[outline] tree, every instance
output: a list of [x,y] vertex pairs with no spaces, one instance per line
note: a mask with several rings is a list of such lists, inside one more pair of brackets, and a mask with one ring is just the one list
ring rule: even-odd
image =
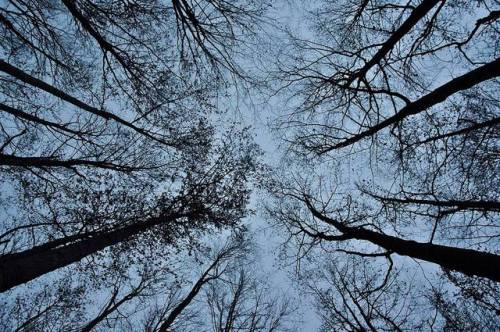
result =
[[[320,156],[315,168],[313,160],[304,166],[321,175],[320,180],[293,175],[295,179],[282,181],[282,189],[275,190],[278,199],[298,202],[278,203],[275,216],[301,234],[315,238],[311,241],[367,241],[384,251],[379,255],[399,254],[435,263],[444,268],[499,281],[500,275],[494,268],[500,261],[493,244],[497,235],[494,225],[499,211],[497,176],[498,101],[494,92],[498,87],[499,64],[494,46],[478,51],[481,45],[494,45],[498,15],[494,5],[487,2],[451,4],[444,1],[413,1],[405,4],[396,2],[382,4],[376,1],[327,1],[322,9],[315,12],[314,30],[317,41],[291,37],[290,63],[285,54],[279,68],[281,77],[285,82],[284,90],[296,100],[294,111],[282,121],[296,155],[307,157]],[[451,77],[443,72],[437,79],[431,72],[438,66],[449,68],[449,62],[458,68]],[[423,239],[418,229],[423,229],[430,234]],[[351,179],[340,179],[346,173],[352,174]],[[466,13],[472,16],[471,20],[462,19]],[[328,188],[328,177],[335,183]],[[300,210],[300,204],[310,215]]]
[[[208,230],[212,227],[234,227],[244,215],[249,193],[246,183],[248,175],[255,170],[253,161],[252,150],[240,151],[244,154],[234,159],[234,148],[227,144],[220,148],[221,157],[203,167],[197,163],[194,169],[190,170],[175,196],[169,197],[164,193],[154,209],[134,211],[132,215],[122,218],[95,231],[85,231],[55,239],[23,251],[4,255],[0,258],[1,274],[1,289],[5,290],[58,268],[77,262],[84,257],[95,253],[105,248],[144,234],[144,245],[148,242],[147,237],[152,237],[167,244],[174,244],[180,238],[196,231]],[[129,244],[129,249],[133,251],[133,244]],[[91,218],[88,223],[96,223]],[[116,217],[107,215],[107,219]]]
[[[0,64],[2,75],[2,143],[0,165],[13,166],[19,169],[29,168],[33,171],[54,174],[63,167],[75,171],[83,167],[95,167],[126,172],[159,168],[176,161],[175,155],[205,142],[203,138],[207,133],[206,118],[213,107],[214,96],[224,83],[220,79],[221,71],[216,66],[237,69],[237,58],[230,56],[235,43],[243,44],[240,34],[251,29],[253,21],[261,11],[260,4],[235,3],[231,4],[217,1],[155,1],[143,3],[76,1],[20,1],[12,0],[1,7],[2,43],[5,57]],[[196,68],[189,64],[196,58]]]
[[[3,291],[113,246],[122,245],[115,250],[130,254],[153,242],[176,245],[198,233],[215,228],[234,227],[245,214],[251,180],[256,170],[257,149],[246,129],[215,126],[209,122],[215,118],[217,94],[229,84],[223,77],[230,69],[233,74],[238,68],[234,47],[244,42],[240,37],[252,29],[252,23],[262,11],[261,3],[205,1],[153,1],[149,2],[79,1],[25,1],[11,0],[0,7],[0,35],[4,57],[0,63],[1,94],[0,121],[0,172],[5,190],[2,205],[9,218],[2,223],[0,236],[1,266],[0,287]],[[230,143],[223,135],[231,136]]]
[[[133,330],[140,327],[141,316],[145,316],[145,324],[144,329],[148,331],[166,331],[177,330],[176,326],[188,325],[192,318],[186,310],[199,295],[200,291],[204,285],[213,280],[223,277],[230,265],[237,264],[238,260],[248,254],[248,243],[244,236],[244,231],[231,235],[220,249],[211,249],[209,258],[196,263],[180,255],[178,265],[173,261],[169,263],[176,267],[168,270],[161,268],[152,270],[148,262],[142,263],[143,270],[134,285],[130,271],[118,275],[119,280],[111,284],[111,293],[97,314],[82,327],[81,331],[90,331],[100,327],[120,327]],[[189,281],[191,269],[197,270],[198,263],[206,267],[192,285]],[[194,250],[196,256],[206,254],[205,250],[199,249]],[[124,287],[124,281],[133,282],[132,286]],[[157,303],[162,301],[164,295],[166,299],[160,309]],[[126,312],[121,312],[121,307],[129,307]],[[180,278],[189,282],[179,281]],[[131,307],[130,302],[136,302]],[[137,263],[136,268],[142,265]],[[184,265],[183,269],[180,264]]]
[[223,247],[216,252],[209,266],[205,269],[189,291],[176,305],[168,311],[165,311],[160,314],[158,319],[153,319],[159,321],[154,330],[161,332],[170,331],[185,310],[199,295],[202,288],[216,280],[224,277],[231,268],[231,265],[239,265],[244,258],[244,256],[249,254],[249,245],[244,237],[244,233],[239,233],[230,238]]
[[[313,242],[320,241],[342,242],[356,240],[366,241],[382,249],[383,252],[359,254],[369,256],[386,256],[389,260],[391,255],[396,254],[411,257],[438,264],[443,268],[461,272],[467,275],[485,277],[497,282],[500,281],[500,274],[495,267],[500,263],[500,255],[474,250],[413,241],[385,234],[379,230],[371,230],[368,226],[378,227],[369,221],[370,216],[360,214],[347,203],[341,210],[345,211],[335,211],[349,215],[350,219],[340,217],[335,219],[327,216],[326,207],[320,209],[316,208],[308,196],[300,197],[301,193],[286,193],[282,197],[290,197],[306,205],[313,218],[329,225],[328,231],[318,230],[317,223],[309,218],[304,218],[302,211],[297,211],[300,207],[293,209],[288,207],[273,213],[274,218],[284,223],[288,223],[299,232],[311,238]],[[356,250],[351,253],[357,254]]]
[[293,320],[292,315],[295,309],[288,298],[274,294],[266,286],[264,281],[256,278],[252,277],[252,273],[244,269],[240,269],[225,279],[215,280],[211,283],[206,291],[206,298],[212,331],[217,332],[225,332],[237,330],[250,331],[288,331],[293,330]]
[[369,331],[388,330],[392,331],[429,330],[477,331],[494,329],[498,322],[496,315],[497,305],[495,300],[497,292],[495,283],[484,279],[464,277],[458,273],[443,278],[448,280],[428,280],[422,283],[413,275],[406,275],[400,271],[386,272],[376,257],[369,260],[364,257],[351,255],[345,259],[326,260],[322,259],[316,262],[325,267],[320,269],[311,264],[304,287],[314,295],[317,310],[322,322],[322,331]]
[[[442,1],[346,1],[321,1],[310,12],[311,29],[305,33],[291,31],[278,59],[274,78],[282,82],[279,92],[287,98],[288,103],[277,120],[278,130],[290,147],[281,171],[269,185],[275,200],[268,208],[270,216],[282,226],[297,244],[299,257],[320,250],[331,259],[346,254],[387,261],[390,267],[388,274],[394,273],[393,260],[406,265],[412,261],[397,256],[407,256],[419,263],[432,262],[445,273],[459,273],[473,289],[473,279],[493,283],[500,281],[500,274],[494,267],[500,263],[496,242],[499,207],[498,158],[498,89],[499,63],[497,46],[499,10],[495,1],[452,2]],[[478,308],[479,304],[470,302],[464,317]],[[447,309],[434,307],[437,315],[447,315]],[[455,288],[448,280],[443,289]],[[365,323],[362,327],[355,325],[351,329],[368,329]]]
[[[162,278],[155,277],[147,273],[140,276],[140,280],[137,284],[130,287],[125,294],[120,294],[125,287],[119,282],[114,285],[109,299],[99,311],[97,315],[86,323],[85,323],[81,329],[82,332],[87,332],[91,331],[104,322],[108,322],[110,319],[112,314],[119,312],[121,307],[134,300],[147,300],[148,297],[152,297],[156,295],[153,291],[155,284]],[[120,320],[120,318],[115,318],[115,320]]]
[[190,331],[195,330],[220,332],[236,330],[251,331],[289,331],[293,329],[295,307],[291,304],[289,296],[276,291],[272,291],[266,281],[257,276],[252,272],[253,264],[253,246],[251,240],[242,233],[233,234],[223,246],[213,252],[208,265],[189,289],[185,290],[183,295],[176,294],[177,300],[170,298],[164,306],[156,305],[146,317],[145,331]]
[[306,282],[306,287],[314,296],[317,310],[322,322],[322,331],[368,331],[389,330],[393,331],[414,330],[423,330],[433,322],[425,310],[426,303],[422,301],[412,282],[398,280],[399,273],[387,274],[379,268],[381,264],[377,260],[369,261],[362,257],[350,256],[344,262],[340,260],[325,262],[325,268],[315,272]]
[[[226,297],[225,289],[231,285],[235,275],[248,267],[252,258],[252,244],[245,231],[232,233],[221,245],[216,244],[173,252],[159,262],[144,255],[140,257],[140,261],[131,266],[121,264],[120,260],[126,259],[118,255],[113,262],[106,261],[107,265],[93,270],[94,274],[89,274],[86,269],[68,270],[66,274],[59,274],[60,279],[52,280],[51,284],[44,285],[37,280],[6,302],[0,311],[0,325],[9,330],[18,330],[63,331],[69,328],[84,331],[98,331],[107,329],[158,331],[177,331],[208,330],[212,328],[209,322],[211,307],[205,300],[208,292],[215,292],[221,299]],[[280,302],[286,298],[277,292],[265,302],[260,300],[271,296],[263,281],[258,281],[253,277],[247,277],[245,284],[246,291],[237,300],[237,306],[233,310],[234,321],[239,321],[251,313],[242,310],[255,306],[252,323],[247,324],[249,329],[262,330],[266,325],[278,331],[289,323],[284,319],[292,313],[290,306]],[[253,295],[254,290],[259,294],[257,304]],[[279,312],[283,311],[283,318],[275,315]],[[247,283],[252,280],[251,288],[247,288]],[[222,240],[222,236],[217,236],[218,243]]]

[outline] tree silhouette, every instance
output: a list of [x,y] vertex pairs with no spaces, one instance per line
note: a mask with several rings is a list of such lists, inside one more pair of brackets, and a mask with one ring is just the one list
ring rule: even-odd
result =
[[[380,296],[391,293],[391,289],[386,287],[400,264],[410,264],[399,256],[407,256],[418,262],[433,262],[445,273],[458,274],[472,286],[474,279],[493,284],[500,281],[497,227],[499,209],[498,190],[498,92],[499,61],[495,39],[498,34],[499,10],[493,1],[451,3],[446,1],[319,1],[310,13],[311,27],[309,32],[291,31],[277,60],[273,79],[281,81],[278,92],[289,101],[277,122],[278,131],[291,147],[282,168],[268,185],[275,199],[268,207],[268,214],[290,234],[289,242],[295,242],[299,259],[318,250],[331,259],[347,254],[367,260],[385,260],[389,266]],[[336,328],[352,330],[378,330],[365,315],[371,303],[347,287],[339,287],[336,294],[349,301],[349,308],[337,309],[333,314]],[[475,315],[469,307],[461,313],[441,297],[428,295],[433,301],[435,315],[449,319],[455,315]],[[390,315],[376,318],[384,320],[388,329],[403,329],[405,321],[389,324]],[[444,289],[456,287],[445,278]],[[489,288],[488,296],[495,294],[495,289]]]
[[124,242],[129,246],[130,254],[155,240],[173,246],[187,239],[196,240],[193,234],[225,227],[234,227],[245,214],[250,185],[257,167],[258,152],[247,129],[230,124],[213,126],[211,122],[216,116],[217,94],[228,86],[223,76],[235,74],[239,69],[233,48],[244,43],[239,36],[250,31],[262,8],[260,3],[228,3],[216,1],[152,1],[148,2],[70,1],[12,1],[2,4],[0,11],[1,36],[3,56],[0,62],[1,97],[0,118],[0,170],[5,191],[12,199],[4,201],[5,210],[14,211],[1,225],[0,238],[1,291],[5,290]]
[[[290,51],[282,55],[277,77],[285,82],[282,91],[296,100],[294,111],[283,118],[282,125],[296,155],[308,158],[311,162],[296,168],[309,168],[322,176],[318,181],[306,176],[295,176],[289,180],[278,180],[282,185],[272,189],[278,198],[275,216],[295,233],[321,241],[347,242],[366,241],[383,250],[380,255],[399,254],[435,263],[444,268],[499,281],[500,276],[494,267],[500,262],[493,245],[497,234],[494,226],[499,212],[496,153],[498,102],[494,92],[498,87],[499,63],[494,46],[484,48],[484,52],[477,52],[479,45],[492,45],[499,13],[490,3],[452,5],[444,1],[413,1],[405,5],[396,3],[381,4],[375,1],[324,2],[325,7],[315,13],[314,36],[308,40],[290,36]],[[443,74],[430,80],[436,65],[449,68],[456,63],[457,70],[451,75]],[[421,224],[426,224],[427,242],[422,242]],[[473,16],[470,21],[462,19],[465,12]],[[333,184],[328,188],[328,176]]]

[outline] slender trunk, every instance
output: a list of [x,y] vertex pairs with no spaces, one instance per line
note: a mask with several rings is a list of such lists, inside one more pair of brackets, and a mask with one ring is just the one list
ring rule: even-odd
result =
[[384,197],[375,195],[371,195],[382,202],[392,203],[407,204],[424,205],[440,207],[455,207],[461,210],[479,210],[496,211],[500,211],[500,202],[496,201],[468,200],[436,200],[424,199],[406,198]]
[[208,275],[213,268],[219,263],[221,257],[218,257],[205,271],[192,288],[188,295],[171,311],[169,315],[165,320],[160,327],[158,331],[161,332],[167,332],[168,330],[175,320],[184,310],[192,301],[198,294],[204,284],[216,277],[208,277]]
[[364,139],[372,136],[384,129],[398,123],[409,116],[417,114],[426,110],[444,101],[452,95],[458,92],[469,89],[478,84],[496,77],[500,76],[500,58],[498,58],[473,70],[442,85],[426,95],[408,104],[392,116],[386,119],[364,131],[347,138],[338,143],[331,146],[321,152],[323,154],[333,150],[342,148],[353,144]]
[[3,292],[11,288],[34,279],[47,273],[76,262],[87,256],[95,253],[105,248],[116,244],[126,240],[131,237],[162,223],[179,218],[180,214],[160,217],[152,218],[143,221],[139,221],[124,227],[111,231],[100,233],[93,233],[74,242],[65,244],[58,240],[54,240],[59,244],[52,246],[50,242],[19,253],[9,254],[0,257],[0,292]]
[[116,298],[118,294],[118,289],[116,289],[106,308],[95,318],[85,325],[80,331],[81,332],[89,332],[93,330],[95,326],[96,326],[101,322],[112,312],[119,308],[119,306],[126,302],[126,297],[120,300],[117,304],[113,305],[113,303]]
[[224,329],[224,332],[231,332],[233,329],[234,322],[236,318],[236,306],[237,306],[239,302],[245,286],[245,280],[246,276],[244,272],[242,271],[241,271],[236,290],[234,292],[233,298],[229,307],[229,308]]
[[42,168],[55,167],[72,168],[78,166],[94,167],[114,170],[119,171],[129,172],[140,169],[140,167],[135,168],[131,166],[116,164],[107,161],[101,160],[74,159],[62,160],[55,157],[23,157],[0,153],[0,165],[22,167],[29,167]]
[[148,138],[171,147],[171,143],[168,142],[155,136],[148,131],[133,124],[133,122],[128,121],[110,112],[96,108],[82,101],[47,83],[32,76],[18,68],[0,59],[0,71],[4,72],[27,84],[42,90],[81,109],[85,111],[98,116],[107,120],[113,120],[123,125]]
[[348,85],[350,85],[355,78],[360,78],[366,75],[366,74],[371,68],[377,64],[385,57],[387,53],[391,51],[400,40],[438,3],[441,2],[438,0],[424,0],[421,4],[416,7],[405,21],[389,38],[376,53],[359,71],[355,72]]

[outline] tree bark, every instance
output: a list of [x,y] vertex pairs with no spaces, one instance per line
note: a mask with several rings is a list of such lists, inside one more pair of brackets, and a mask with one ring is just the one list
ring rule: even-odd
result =
[[468,249],[418,242],[409,240],[405,240],[395,237],[360,228],[361,229],[353,229],[351,233],[355,239],[366,240],[383,248],[403,256],[407,256],[429,262],[435,263],[446,269],[457,271],[470,276],[477,276],[487,278],[500,283],[500,255]]
[[350,227],[343,224],[324,215],[319,211],[307,200],[305,202],[313,215],[317,218],[331,225],[351,239],[363,240],[368,241],[383,248],[387,251],[437,264],[446,269],[457,271],[470,276],[475,276],[487,278],[500,283],[500,255],[468,249],[439,245],[428,243],[422,243],[410,240],[406,240],[377,232],[363,228]]
[[34,279],[47,273],[76,262],[87,256],[95,253],[105,248],[116,244],[126,240],[131,237],[162,223],[182,217],[182,215],[171,214],[173,215],[152,218],[142,221],[137,221],[131,224],[118,229],[100,233],[91,233],[87,236],[78,236],[80,239],[74,242],[66,243],[62,239],[54,240],[54,246],[50,242],[19,253],[9,254],[0,257],[0,293],[9,289]]

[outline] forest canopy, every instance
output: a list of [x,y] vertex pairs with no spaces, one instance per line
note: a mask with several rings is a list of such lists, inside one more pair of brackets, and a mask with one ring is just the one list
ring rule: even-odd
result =
[[0,6],[0,329],[7,331],[324,331],[494,331],[500,327],[500,264],[498,224],[500,211],[499,42],[500,4],[495,0],[319,0],[310,2],[253,0],[3,0]]

